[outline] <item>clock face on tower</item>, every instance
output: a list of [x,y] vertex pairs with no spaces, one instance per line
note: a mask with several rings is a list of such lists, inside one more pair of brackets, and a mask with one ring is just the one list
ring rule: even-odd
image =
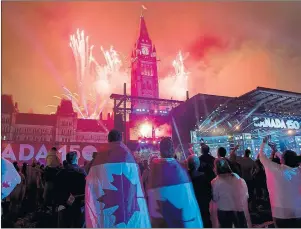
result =
[[144,55],[148,55],[149,54],[149,50],[148,47],[143,46],[142,49],[142,54]]

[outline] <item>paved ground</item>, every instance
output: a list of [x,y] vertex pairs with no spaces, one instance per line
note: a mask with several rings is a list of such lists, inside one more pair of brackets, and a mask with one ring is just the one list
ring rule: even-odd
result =
[[[56,227],[57,220],[51,216],[51,209],[45,210],[38,209],[36,212],[29,212],[19,216],[18,218],[11,216],[7,215],[2,219],[1,226],[4,228],[44,228],[48,227],[52,228]],[[251,214],[252,222],[254,228],[273,228],[274,226],[272,222],[271,212],[269,209],[269,205],[267,201],[262,201]]]

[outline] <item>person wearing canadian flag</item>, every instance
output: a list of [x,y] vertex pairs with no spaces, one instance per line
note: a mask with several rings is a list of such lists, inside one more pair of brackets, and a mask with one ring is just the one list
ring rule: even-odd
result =
[[85,201],[85,210],[86,228],[111,228],[115,227],[130,228],[150,228],[151,226],[146,202],[140,178],[139,168],[131,152],[122,142],[122,136],[120,132],[116,130],[111,130],[108,136],[109,143],[105,145],[103,149],[95,155],[88,175],[86,178]]
[[171,138],[163,138],[160,143],[160,158],[153,159],[150,164],[150,173],[147,187],[148,203],[152,226],[156,228],[203,228],[203,223],[199,208],[191,181],[186,170],[179,163],[174,157],[175,153],[174,147]]
[[14,189],[17,185],[21,183],[21,178],[14,166],[11,162],[3,158],[1,158],[1,199],[3,199],[7,197]]

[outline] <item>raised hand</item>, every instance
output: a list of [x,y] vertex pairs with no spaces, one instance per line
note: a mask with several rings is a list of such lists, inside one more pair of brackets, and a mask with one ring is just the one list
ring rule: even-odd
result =
[[263,139],[263,143],[266,144],[268,141],[268,136],[265,136]]
[[268,144],[274,153],[275,152],[277,151],[277,147],[275,143],[269,142]]

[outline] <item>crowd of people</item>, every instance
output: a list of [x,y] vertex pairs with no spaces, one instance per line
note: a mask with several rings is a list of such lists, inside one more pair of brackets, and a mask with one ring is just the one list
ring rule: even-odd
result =
[[[276,146],[264,138],[256,161],[250,159],[251,151],[246,149],[243,157],[236,156],[238,146],[228,153],[224,147],[218,148],[217,159],[211,155],[209,146],[204,143],[200,143],[201,153],[200,157],[193,153],[183,162],[177,161],[173,144],[171,138],[165,138],[161,140],[159,148],[160,156],[153,155],[139,165],[130,150],[122,142],[122,134],[114,129],[108,135],[108,144],[101,151],[93,153],[93,159],[82,167],[78,166],[78,158],[76,152],[69,152],[66,156],[66,160],[60,165],[57,149],[53,147],[47,156],[45,167],[34,160],[30,166],[25,163],[21,167],[17,162],[13,164],[21,179],[13,190],[7,197],[2,195],[2,199],[3,217],[13,222],[25,211],[50,211],[56,227],[96,228],[109,227],[134,227],[146,228],[155,227],[162,228],[175,227],[180,228],[187,227],[206,228],[219,227],[223,228],[238,227],[244,228],[253,226],[250,214],[255,208],[255,203],[259,200],[266,200],[270,202],[271,213],[275,227],[284,227],[301,228],[301,163],[300,156],[290,150],[281,153],[277,151]],[[269,159],[264,152],[267,144],[273,150]]]

